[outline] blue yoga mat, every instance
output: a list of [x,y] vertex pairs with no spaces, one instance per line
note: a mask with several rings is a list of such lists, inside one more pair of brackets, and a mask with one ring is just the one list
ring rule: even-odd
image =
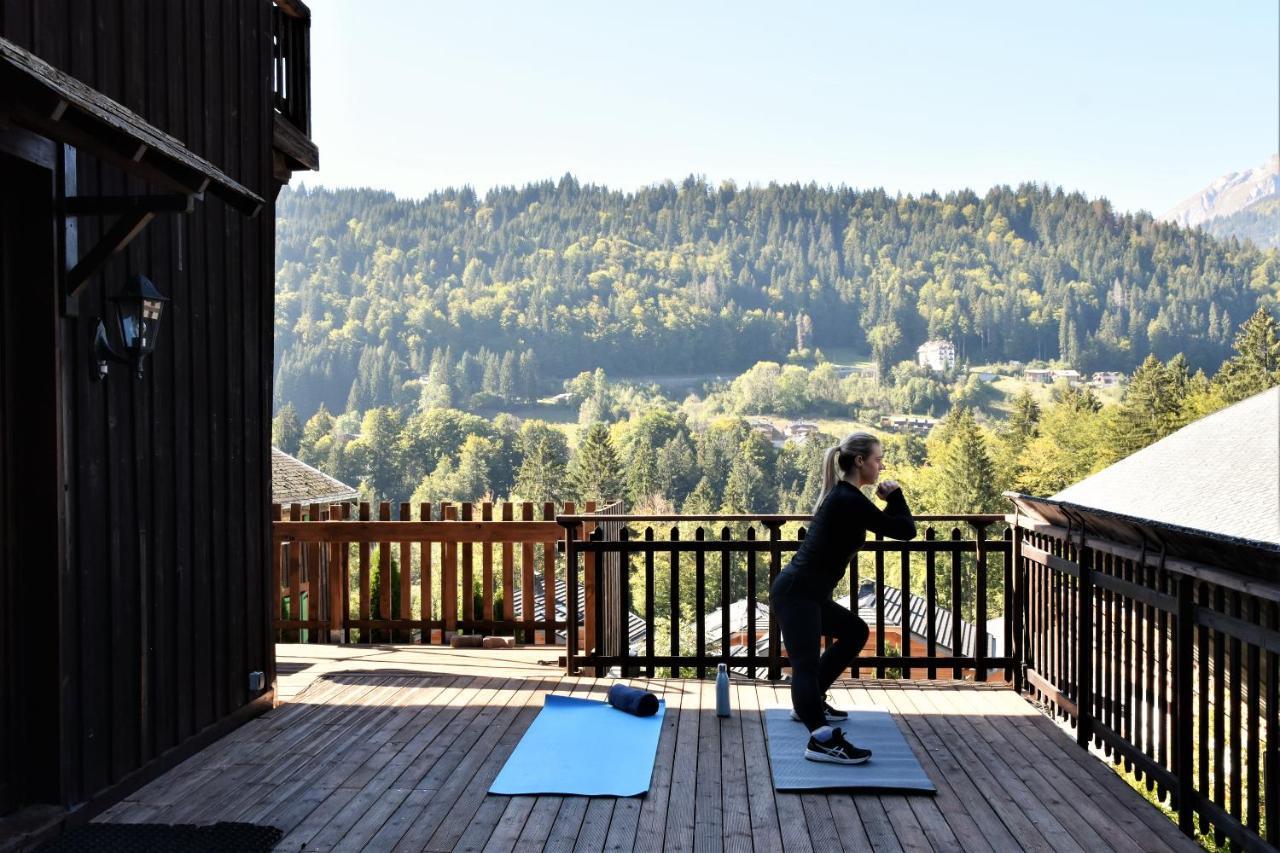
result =
[[872,751],[872,757],[861,765],[846,765],[811,761],[803,757],[809,734],[804,724],[790,719],[790,708],[766,708],[766,722],[769,756],[775,788],[780,791],[817,790],[850,790],[936,793],[936,788],[923,769],[888,710],[874,705],[848,709],[849,720],[836,724],[851,743]]
[[665,711],[665,702],[660,702],[657,713],[649,717],[636,717],[600,701],[549,694],[544,698],[544,706],[527,730],[489,789],[489,793],[506,795],[553,794],[596,796],[630,796],[644,794],[649,788]]

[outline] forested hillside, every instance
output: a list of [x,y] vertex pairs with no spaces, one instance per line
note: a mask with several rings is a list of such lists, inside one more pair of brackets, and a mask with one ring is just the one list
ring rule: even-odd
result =
[[1248,240],[1264,249],[1280,249],[1280,198],[1269,198],[1257,202],[1228,216],[1214,218],[1205,223],[1204,227],[1209,233],[1221,238],[1235,237],[1241,240]]
[[935,336],[953,340],[963,361],[1059,358],[1081,370],[1132,370],[1149,352],[1164,360],[1183,352],[1191,366],[1214,370],[1230,353],[1234,330],[1259,307],[1280,304],[1280,261],[1274,252],[1112,210],[1107,202],[1034,185],[899,198],[881,192],[793,185],[743,189],[691,179],[624,194],[566,178],[478,195],[465,187],[411,201],[373,190],[284,190],[278,200],[276,405],[291,402],[304,420],[323,402],[334,411],[417,405],[424,392],[446,407],[475,392],[512,400],[560,390],[560,379],[600,366],[613,375],[694,370],[743,370],[759,360],[783,360],[790,351],[841,347],[871,352],[883,368],[913,356],[916,345]]

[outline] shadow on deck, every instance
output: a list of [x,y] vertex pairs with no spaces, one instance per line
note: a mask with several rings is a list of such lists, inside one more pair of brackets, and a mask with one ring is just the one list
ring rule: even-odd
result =
[[761,708],[788,701],[786,685],[734,682],[735,716],[716,718],[713,682],[635,679],[669,703],[650,791],[644,798],[523,797],[487,796],[486,790],[550,691],[603,698],[610,681],[566,676],[554,665],[555,647],[471,652],[425,647],[278,646],[283,704],[200,753],[100,816],[97,820],[180,823],[243,821],[272,824],[286,832],[280,850],[886,850],[1124,850],[1177,851],[1202,849],[1026,700],[1004,686],[940,682],[844,681],[832,693],[837,704],[878,704],[892,709],[913,750],[938,788],[937,796],[776,793],[771,785]]

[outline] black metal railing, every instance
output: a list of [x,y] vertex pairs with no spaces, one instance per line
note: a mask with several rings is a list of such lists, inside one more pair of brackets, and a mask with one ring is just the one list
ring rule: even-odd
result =
[[[584,582],[601,594],[587,597],[596,611],[582,620],[588,624],[581,647],[573,631],[569,634],[565,660],[570,673],[585,665],[601,674],[614,667],[655,676],[659,668],[702,678],[719,663],[777,680],[788,663],[781,645],[778,625],[768,618],[767,590],[789,555],[799,547],[809,515],[611,515],[613,535],[603,526],[584,540],[581,529],[602,519],[589,515],[557,516],[564,529],[570,625],[578,620],[576,588]],[[917,517],[923,537],[907,542],[874,538],[861,549],[863,564],[852,563],[848,569],[851,605],[864,577],[874,586],[874,619],[868,620],[876,643],[876,654],[858,657],[855,678],[866,668],[883,678],[895,669],[910,677],[937,678],[939,673],[985,680],[991,670],[1002,670],[1010,681],[1018,675],[1014,660],[1009,654],[1015,622],[1005,590],[1011,586],[1010,541],[1006,531],[992,537],[991,527],[1004,525],[1004,515],[948,515]],[[643,636],[635,638],[642,646],[608,644],[601,627],[642,611]],[[992,600],[1004,622],[1001,654],[992,654],[986,640]],[[886,619],[886,601],[895,582],[899,604],[896,621]],[[938,632],[940,614],[951,620],[947,635]],[[659,620],[668,627],[663,643],[656,637]],[[897,633],[897,653],[889,652],[889,637]],[[688,624],[693,636],[681,638],[681,627]],[[737,604],[744,612],[730,615]],[[939,585],[941,568],[948,570]]]

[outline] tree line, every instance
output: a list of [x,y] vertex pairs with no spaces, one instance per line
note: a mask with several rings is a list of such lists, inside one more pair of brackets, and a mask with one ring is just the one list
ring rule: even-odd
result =
[[[623,193],[565,178],[479,194],[468,188],[444,190],[415,201],[372,190],[283,190],[277,205],[276,406],[292,403],[304,419],[319,409],[402,407],[445,374],[472,382],[466,389],[450,385],[450,405],[472,411],[474,394],[529,396],[552,390],[587,364],[616,375],[697,370],[743,371],[752,364],[837,347],[872,353],[884,385],[892,382],[891,365],[912,358],[918,344],[937,337],[953,341],[963,362],[1059,359],[1081,370],[1133,370],[1149,352],[1163,361],[1183,352],[1191,368],[1211,370],[1230,354],[1232,331],[1258,308],[1280,305],[1280,259],[1248,243],[1113,210],[1106,201],[1035,184],[897,198],[881,191],[792,184],[742,188],[690,178]],[[508,380],[489,381],[457,363],[482,345],[512,363]],[[439,369],[437,354],[447,351],[448,371]]]

